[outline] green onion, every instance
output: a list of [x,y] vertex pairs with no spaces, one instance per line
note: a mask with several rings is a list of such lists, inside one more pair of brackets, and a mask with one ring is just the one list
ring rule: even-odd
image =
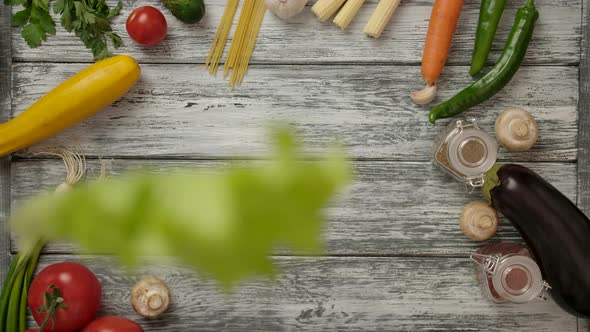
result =
[[45,242],[40,240],[30,249],[23,250],[13,259],[3,285],[2,291],[0,294],[0,331],[15,331],[22,332],[26,329],[27,299],[28,291],[32,278],[41,251]]

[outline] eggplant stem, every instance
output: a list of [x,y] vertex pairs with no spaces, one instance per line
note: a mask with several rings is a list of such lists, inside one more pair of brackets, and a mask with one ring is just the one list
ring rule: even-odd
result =
[[500,184],[500,182],[497,173],[504,164],[495,164],[490,170],[485,173],[484,178],[484,183],[482,187],[482,191],[488,202],[492,204],[491,190]]

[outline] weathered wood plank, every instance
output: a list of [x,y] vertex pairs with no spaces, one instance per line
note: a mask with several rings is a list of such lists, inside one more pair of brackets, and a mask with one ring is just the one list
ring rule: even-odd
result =
[[590,6],[588,0],[584,4],[583,18],[584,16],[583,25],[584,37],[581,50],[580,77],[580,82],[578,116],[579,121],[578,128],[579,132],[578,141],[578,152],[579,156],[578,165],[578,206],[585,211],[585,213],[590,214],[590,24],[587,22],[590,17]]
[[[11,11],[9,6],[2,5],[0,9],[0,122],[4,122],[10,118],[11,108],[11,66],[12,62],[11,53]],[[10,262],[10,237],[7,225],[7,218],[10,212],[10,157],[0,158],[0,281],[3,281],[8,269]]]
[[[473,264],[467,259],[403,258],[322,258],[280,257],[274,259],[283,274],[273,283],[266,280],[255,280],[238,287],[233,295],[224,295],[213,282],[193,277],[193,273],[183,268],[164,266],[145,267],[135,276],[124,274],[105,258],[50,255],[41,259],[40,267],[65,260],[77,259],[90,267],[98,276],[103,286],[103,313],[122,315],[138,321],[146,331],[211,331],[215,330],[232,331],[324,331],[328,330],[349,331],[460,331],[576,331],[576,319],[563,311],[552,301],[540,301],[525,305],[494,305],[482,297],[475,276]],[[142,274],[162,277],[172,289],[174,306],[161,320],[147,321],[139,318],[133,311],[129,303],[129,290]]]
[[[331,63],[335,62],[419,64],[433,0],[425,1],[404,1],[381,38],[377,40],[366,37],[362,31],[376,5],[376,0],[366,3],[345,33],[330,23],[322,24],[308,9],[301,15],[285,23],[267,12],[252,60],[253,63]],[[164,9],[169,28],[167,39],[159,46],[151,48],[138,47],[129,38],[125,30],[125,19],[134,8],[146,4],[161,7],[161,3],[146,0],[134,1],[128,0],[121,14],[114,22],[114,30],[124,38],[124,46],[117,52],[133,55],[145,63],[203,63],[226,4],[225,0],[207,0],[207,16],[201,23],[194,25],[182,24]],[[581,0],[536,0],[541,17],[537,24],[535,35],[526,59],[528,64],[577,64],[579,60]],[[12,30],[15,61],[91,62],[91,55],[76,37],[59,27],[57,36],[51,36],[42,48],[30,49],[23,40],[18,29]],[[479,9],[479,0],[468,0],[460,20],[449,60],[450,64],[470,64]],[[498,57],[511,28],[516,10],[525,0],[509,1],[493,49],[492,61]]]
[[[590,24],[587,22],[590,17],[590,1],[586,0],[583,2],[582,17],[582,30],[581,59],[579,68],[580,82],[578,116],[578,128],[579,133],[578,140],[578,156],[579,156],[577,173],[578,183],[577,194],[578,192],[577,205],[588,215],[590,215]],[[578,332],[586,332],[590,331],[590,325],[588,320],[578,319]]]
[[[418,67],[398,66],[301,66],[296,69],[292,66],[253,66],[242,87],[231,91],[226,82],[186,65],[162,65],[142,65],[142,81],[119,102],[76,127],[47,142],[51,144],[70,144],[75,136],[90,155],[121,156],[202,158],[243,156],[250,157],[263,155],[266,150],[265,127],[272,120],[283,120],[296,126],[312,152],[323,148],[333,138],[339,137],[353,157],[404,160],[429,160],[429,146],[444,127],[444,120],[434,128],[427,122],[428,109],[415,106],[408,96],[411,90],[422,85]],[[578,72],[576,67],[535,67],[522,67],[508,87],[494,98],[466,114],[477,118],[483,128],[493,131],[496,114],[507,107],[520,106],[530,109],[537,118],[540,126],[541,141],[529,152],[513,154],[501,153],[502,159],[544,161],[575,160],[577,136]],[[63,80],[81,69],[84,65],[58,64],[29,64],[14,65],[13,94],[13,112],[19,113]],[[450,67],[440,83],[439,101],[445,100],[471,82],[467,67]]]
[[[458,223],[461,208],[468,202],[482,198],[480,194],[467,195],[462,185],[451,181],[436,170],[429,162],[402,162],[364,161],[356,163],[355,183],[327,211],[329,222],[326,233],[327,253],[338,255],[425,255],[466,256],[482,244],[467,240],[459,230]],[[65,177],[63,166],[58,160],[35,160],[13,162],[13,195],[14,203],[39,191],[53,190]],[[532,169],[536,170],[574,201],[576,197],[576,166],[572,163],[527,163]],[[192,161],[112,160],[109,169],[115,176],[126,170],[147,167],[159,171],[192,167],[196,168],[226,166],[229,161]],[[503,218],[495,240],[521,240],[514,228]],[[46,248],[48,252],[70,253],[72,249],[69,245],[53,244]],[[91,161],[88,179],[97,178],[99,166],[97,161]]]

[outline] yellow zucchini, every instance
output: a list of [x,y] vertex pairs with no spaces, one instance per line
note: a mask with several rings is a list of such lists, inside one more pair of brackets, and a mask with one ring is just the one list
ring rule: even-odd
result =
[[139,78],[140,74],[140,67],[132,57],[124,55],[119,55],[98,62],[86,68],[62,83],[44,96],[23,112],[11,120],[0,125],[0,156],[6,155],[39,142],[60,132],[78,123],[110,105],[123,96],[132,88]]

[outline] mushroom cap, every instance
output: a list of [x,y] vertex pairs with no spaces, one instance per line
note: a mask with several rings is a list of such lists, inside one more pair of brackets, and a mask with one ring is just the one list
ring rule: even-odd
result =
[[510,151],[528,151],[538,140],[538,128],[537,123],[531,113],[523,109],[517,108],[512,108],[504,111],[497,117],[495,126],[496,138],[500,144]]
[[131,303],[134,310],[141,316],[148,318],[156,318],[166,311],[169,307],[171,301],[170,290],[164,281],[155,277],[146,277],[139,281],[131,290]]
[[496,233],[498,221],[497,213],[495,209],[490,206],[487,202],[481,201],[477,201],[467,204],[462,210],[460,220],[460,226],[463,233],[470,239],[476,241],[484,241],[492,237]]

